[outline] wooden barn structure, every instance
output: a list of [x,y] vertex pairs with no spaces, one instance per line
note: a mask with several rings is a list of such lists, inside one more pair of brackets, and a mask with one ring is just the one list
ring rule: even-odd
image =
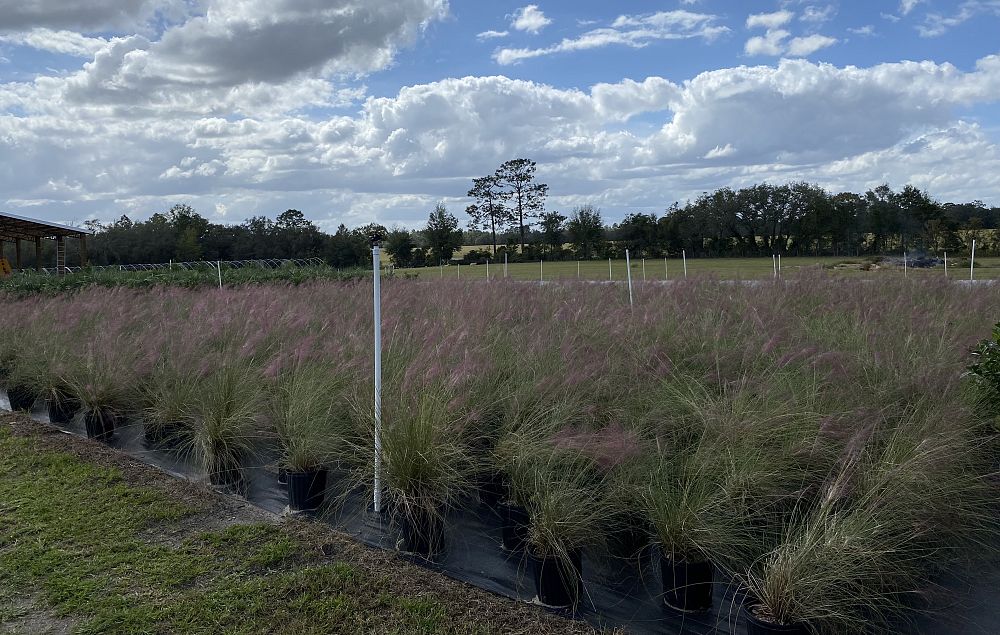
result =
[[0,212],[0,258],[4,252],[3,247],[7,241],[15,245],[15,259],[12,265],[15,270],[22,270],[22,242],[34,243],[35,253],[35,269],[42,270],[42,240],[54,240],[56,244],[56,259],[55,266],[58,276],[66,272],[66,238],[76,238],[79,242],[81,265],[85,267],[88,263],[87,248],[87,237],[93,233],[87,230],[30,218],[4,212]]

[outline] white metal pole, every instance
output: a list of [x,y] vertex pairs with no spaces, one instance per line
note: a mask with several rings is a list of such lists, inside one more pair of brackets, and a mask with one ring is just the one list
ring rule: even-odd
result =
[[645,283],[646,279],[646,275],[645,260],[643,257],[642,262],[642,272],[643,280]]
[[443,262],[439,261],[439,263],[440,277],[443,278],[444,277],[443,266]]
[[688,274],[686,260],[686,250],[682,250],[682,254],[684,270],[684,277],[687,278]]
[[488,282],[490,280],[489,269],[490,262],[487,258],[486,265],[486,278]]
[[613,281],[612,270],[612,262],[610,256],[608,260],[609,264],[609,281]]
[[222,274],[221,265],[221,261],[218,261],[217,264],[218,270],[219,284],[219,288],[222,289],[223,287]]
[[544,281],[543,268],[543,260],[540,260],[540,282]]
[[778,266],[778,274],[780,278],[781,270],[781,254],[778,254],[777,258]]
[[578,261],[578,265],[577,278],[580,279],[581,275],[581,270],[580,268],[581,264],[579,260]]
[[508,275],[508,256],[506,252],[504,254],[504,277],[506,278]]
[[948,277],[948,266],[947,253],[945,250],[944,255],[944,270],[946,278]]
[[667,257],[664,257],[664,270],[665,276],[664,280],[666,281],[669,279],[668,274],[668,266]]
[[904,250],[904,278],[907,277],[908,273],[907,253]]
[[457,276],[460,280],[461,274],[461,265],[460,261],[457,265]]
[[974,280],[974,264],[976,245],[976,241],[974,238],[972,242],[972,247],[970,263],[970,281]]
[[627,276],[629,295],[630,307],[634,307],[633,294],[632,281],[630,267],[630,261],[629,250],[627,249],[625,250],[626,260],[626,266]]
[[382,360],[380,278],[380,248],[377,244],[373,246],[373,296],[374,318],[374,412],[375,424],[374,437],[375,449],[374,494],[374,513],[381,513],[382,494],[381,487],[382,457],[382,440],[381,436],[382,418],[381,404],[382,374],[381,364]]
[[773,275],[776,279],[778,274],[777,265],[777,256],[774,254],[772,254],[773,274]]

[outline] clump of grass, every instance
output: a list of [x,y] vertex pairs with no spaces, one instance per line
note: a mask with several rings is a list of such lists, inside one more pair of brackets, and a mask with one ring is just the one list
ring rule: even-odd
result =
[[70,358],[62,378],[65,383],[65,391],[68,395],[81,403],[87,416],[111,423],[120,419],[129,409],[137,386],[129,381],[132,376],[127,343],[120,340],[106,340],[88,344],[81,355]]
[[283,373],[278,379],[268,396],[267,404],[270,422],[274,426],[282,451],[282,464],[291,472],[306,472],[318,469],[334,460],[349,423],[347,403],[343,393],[347,386],[347,381],[330,367],[317,365],[298,365]]
[[583,548],[600,548],[606,540],[610,513],[604,494],[606,490],[601,476],[596,473],[593,462],[585,457],[555,450],[536,462],[527,488],[520,493],[529,517],[527,546],[531,554],[538,558],[556,558],[565,580],[576,580],[580,574],[575,570],[574,559]]
[[[448,391],[442,386],[427,386],[412,394],[387,396],[383,406],[382,449],[382,475],[388,509],[394,522],[400,524],[424,556],[438,552],[443,544],[446,514],[473,488],[475,472],[465,427],[465,419],[452,411]],[[347,438],[339,453],[341,465],[352,466],[352,475],[359,485],[370,488],[373,465],[374,413],[372,407],[355,405],[355,432]]]
[[729,570],[752,560],[769,539],[768,533],[791,497],[799,495],[809,477],[802,459],[795,454],[806,439],[816,438],[816,416],[811,412],[796,411],[796,404],[770,394],[759,384],[748,385],[746,377],[713,390],[687,380],[668,382],[662,389],[662,399],[674,417],[658,426],[655,449],[645,462],[645,478],[640,479],[639,497],[664,555],[677,562],[710,562]]
[[155,439],[168,439],[190,434],[195,403],[202,378],[192,372],[175,368],[169,364],[160,364],[155,367],[146,383],[142,386],[141,399],[145,405],[142,412],[145,425],[150,436]]
[[234,360],[225,360],[219,369],[211,373],[199,383],[190,417],[191,427],[187,445],[204,467],[213,483],[220,484],[235,483],[241,481],[241,467],[244,461],[252,455],[257,442],[263,435],[259,420],[262,403],[259,372],[252,365]]
[[934,413],[873,434],[864,445],[846,452],[815,502],[803,504],[787,524],[780,543],[739,574],[759,618],[781,624],[802,624],[817,632],[861,632],[874,626],[884,628],[903,618],[933,585],[937,571],[959,574],[971,546],[980,554],[994,551],[997,528],[994,487],[985,475],[982,441],[968,430],[937,418]]

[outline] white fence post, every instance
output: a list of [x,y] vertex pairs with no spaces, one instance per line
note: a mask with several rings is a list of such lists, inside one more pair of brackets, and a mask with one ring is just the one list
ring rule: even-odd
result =
[[634,308],[632,280],[630,268],[630,259],[629,250],[627,249],[625,250],[626,260],[626,266],[628,286],[629,295],[630,307]]
[[682,254],[684,273],[684,277],[686,278],[688,277],[688,273],[686,261],[686,250],[682,250]]
[[381,403],[382,375],[381,310],[380,285],[380,251],[379,244],[375,242],[372,249],[373,259],[373,301],[374,323],[374,416],[375,422],[374,439],[375,449],[374,494],[374,510],[376,514],[381,512],[382,495],[381,486],[382,458],[382,440],[381,436],[382,416]]
[[976,247],[976,241],[977,240],[973,239],[972,244],[971,256],[970,261],[970,281],[974,280],[974,263]]

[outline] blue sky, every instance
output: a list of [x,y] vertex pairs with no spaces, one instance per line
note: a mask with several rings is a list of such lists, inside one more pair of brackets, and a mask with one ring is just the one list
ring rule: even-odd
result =
[[489,172],[505,159],[523,156],[538,160],[538,176],[550,185],[549,208],[568,211],[587,202],[599,206],[611,221],[630,211],[662,211],[705,190],[761,182],[813,181],[835,191],[912,183],[941,200],[1000,200],[1000,0],[767,1],[677,0],[666,2],[490,2],[422,0],[42,0],[30,3],[0,1],[0,209],[56,221],[111,220],[124,213],[139,219],[183,201],[220,223],[297,207],[326,229],[374,221],[416,228],[439,200],[460,216],[471,179]]

